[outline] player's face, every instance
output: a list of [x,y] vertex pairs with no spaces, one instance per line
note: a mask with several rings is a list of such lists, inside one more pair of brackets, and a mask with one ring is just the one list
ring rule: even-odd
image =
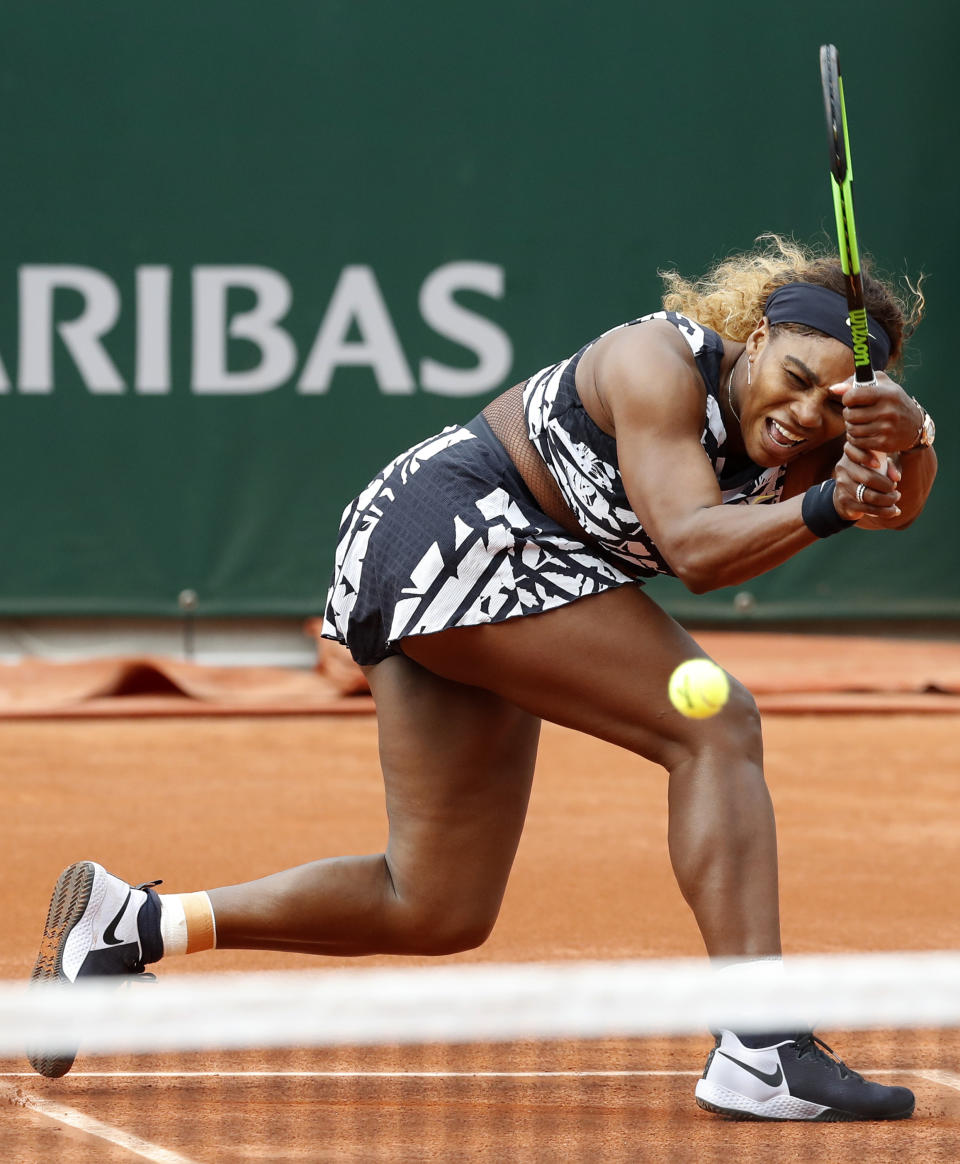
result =
[[854,371],[853,355],[850,348],[836,339],[779,331],[774,338],[768,333],[755,345],[748,344],[748,356],[752,358],[751,383],[747,388],[741,380],[740,397],[741,430],[746,452],[755,463],[768,467],[785,463],[839,436],[844,432],[843,407],[840,397],[828,389],[850,378]]

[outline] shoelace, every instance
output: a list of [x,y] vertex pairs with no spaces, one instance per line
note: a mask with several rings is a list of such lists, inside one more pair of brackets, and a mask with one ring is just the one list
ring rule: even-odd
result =
[[798,1058],[802,1058],[809,1055],[837,1070],[841,1079],[851,1078],[862,1080],[862,1076],[848,1067],[836,1054],[829,1045],[811,1032],[800,1036],[795,1042]]

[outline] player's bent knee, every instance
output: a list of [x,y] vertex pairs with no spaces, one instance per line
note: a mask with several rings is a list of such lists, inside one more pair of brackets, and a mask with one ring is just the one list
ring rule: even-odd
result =
[[752,693],[739,681],[731,678],[729,698],[720,712],[708,719],[693,719],[686,721],[687,728],[680,742],[681,755],[673,760],[687,760],[695,758],[708,751],[714,755],[718,752],[727,752],[738,761],[748,760],[758,764],[762,763],[762,729],[759,711]]
[[439,911],[434,914],[411,915],[407,920],[403,934],[404,953],[427,956],[439,956],[462,952],[476,948],[484,943],[491,934],[497,916],[480,915],[459,917],[455,914]]
[[725,711],[729,710],[729,718],[737,731],[748,733],[752,736],[760,737],[761,731],[761,722],[759,710],[753,694],[739,680],[732,680],[730,686],[730,694]]
[[427,952],[434,955],[442,955],[458,953],[474,949],[484,944],[492,931],[492,925],[481,925],[449,930],[435,936],[430,944],[431,948]]
[[730,685],[730,694],[726,705],[714,719],[717,738],[712,747],[725,746],[739,756],[760,759],[762,755],[762,732],[760,715],[755,699],[750,691],[739,681],[733,680]]

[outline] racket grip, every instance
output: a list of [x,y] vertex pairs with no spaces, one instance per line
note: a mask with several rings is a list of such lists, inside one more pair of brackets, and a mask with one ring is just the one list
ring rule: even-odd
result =
[[[856,382],[858,387],[878,387],[878,381],[872,368],[868,366],[864,368],[859,366],[856,370]],[[888,466],[888,458],[886,453],[874,450],[872,454],[875,466],[879,473],[886,474]]]

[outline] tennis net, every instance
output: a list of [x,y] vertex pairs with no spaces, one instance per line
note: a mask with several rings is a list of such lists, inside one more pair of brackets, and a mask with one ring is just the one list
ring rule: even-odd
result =
[[[954,1160],[960,1144],[960,952],[793,958],[782,976],[749,980],[717,973],[702,961],[473,965],[259,974],[163,975],[158,982],[50,988],[0,984],[0,1154],[2,1160],[154,1160],[172,1164],[230,1161],[506,1160],[573,1161],[760,1159],[784,1150],[805,1159]],[[918,1110],[912,1120],[867,1124],[734,1123],[698,1109],[692,1093],[712,1043],[709,1028],[729,1028],[740,1033],[801,1030],[812,1026],[855,1071],[915,1090]],[[74,1069],[61,1080],[33,1075],[24,1059],[26,1048],[53,1054],[80,1048]]]

